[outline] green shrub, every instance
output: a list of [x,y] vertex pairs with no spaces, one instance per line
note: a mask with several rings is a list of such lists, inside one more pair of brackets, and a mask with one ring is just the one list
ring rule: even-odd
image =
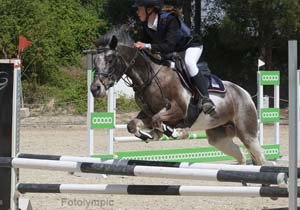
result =
[[[24,97],[24,101],[27,107],[32,108],[39,108],[46,112],[53,111],[50,109],[59,110],[66,110],[70,114],[85,114],[87,111],[87,90],[86,75],[81,72],[74,72],[67,70],[52,74],[53,78],[48,84],[42,85],[34,81],[30,83],[25,80],[22,84],[23,88]],[[137,106],[134,99],[121,95],[117,101],[117,111],[122,113],[135,111],[139,110]],[[95,99],[95,111],[100,112],[107,112],[107,97],[100,99]]]

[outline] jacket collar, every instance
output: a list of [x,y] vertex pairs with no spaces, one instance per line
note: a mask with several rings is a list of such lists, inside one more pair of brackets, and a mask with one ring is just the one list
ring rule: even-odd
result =
[[158,18],[159,18],[157,13],[155,19],[153,23],[150,23],[149,20],[147,24],[148,28],[149,28],[155,31],[157,31],[158,23]]

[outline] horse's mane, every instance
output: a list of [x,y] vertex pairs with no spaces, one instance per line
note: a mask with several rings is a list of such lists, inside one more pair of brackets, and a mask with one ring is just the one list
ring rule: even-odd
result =
[[125,24],[120,26],[115,26],[109,31],[98,39],[94,41],[94,43],[97,47],[101,46],[103,47],[107,46],[110,42],[111,39],[114,35],[118,40],[119,44],[120,44],[128,46],[133,46],[133,44],[134,42],[129,33],[128,27],[129,26]]

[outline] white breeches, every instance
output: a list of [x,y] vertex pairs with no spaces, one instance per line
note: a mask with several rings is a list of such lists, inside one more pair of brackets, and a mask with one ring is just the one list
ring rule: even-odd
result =
[[198,66],[197,68],[197,63],[201,56],[203,49],[203,45],[202,45],[198,47],[192,47],[188,48],[185,52],[185,63],[189,72],[191,78],[197,75],[199,71]]

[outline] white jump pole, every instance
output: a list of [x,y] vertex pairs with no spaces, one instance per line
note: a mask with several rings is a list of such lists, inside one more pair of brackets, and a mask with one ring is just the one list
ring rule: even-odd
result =
[[[198,163],[178,162],[174,162],[152,161],[134,160],[122,159],[105,159],[88,157],[68,156],[43,155],[35,154],[27,154],[21,153],[16,157],[21,158],[37,159],[44,160],[69,161],[74,162],[82,162],[97,163],[112,164],[125,166],[132,165],[152,166],[161,167],[185,168],[202,169],[208,169],[225,170],[234,171],[255,172],[279,172],[288,173],[288,167],[267,166],[247,165],[240,165],[220,164]],[[298,177],[300,177],[300,171],[298,168]]]
[[[280,87],[279,85],[275,85],[274,88],[274,108],[280,108]],[[275,142],[274,143],[278,145],[280,144],[280,122],[276,122],[274,123],[275,129],[274,138]]]
[[[20,101],[21,97],[20,92],[21,94],[20,88],[21,90],[21,60],[17,59],[13,61],[14,65],[14,78],[13,99],[13,115],[12,124],[13,122],[12,129],[12,157],[16,157],[19,152],[20,146],[20,113],[21,103]],[[19,170],[17,169],[12,169],[11,180],[11,186],[13,187],[11,191],[11,198],[13,198],[11,201],[11,206],[12,210],[17,209],[18,203],[18,199],[16,198],[16,194],[15,187],[19,179]]]
[[294,41],[289,41],[289,56],[288,54],[289,60],[289,210],[296,210],[298,205],[297,204],[297,165],[298,159],[297,155],[298,151],[299,131],[299,104],[296,102],[299,102],[297,90],[299,90],[299,85],[297,79],[297,71],[298,67],[297,56],[297,41],[293,40]]
[[288,197],[288,190],[276,187],[247,187],[217,186],[191,186],[169,185],[132,185],[110,184],[32,184],[28,183],[28,184],[21,183],[17,185],[17,189],[21,194],[30,193],[51,193],[94,194],[111,194],[134,195],[148,195],[191,196],[217,196],[230,197],[228,196],[237,197]]
[[90,156],[94,154],[94,131],[92,128],[91,115],[94,111],[94,98],[90,90],[90,89],[92,82],[92,67],[93,69],[92,60],[92,55],[91,53],[87,53],[86,57],[87,75],[87,103],[87,109],[88,107],[87,115],[88,141],[88,155]]
[[33,169],[57,171],[103,174],[112,175],[150,177],[173,179],[184,179],[201,180],[225,182],[251,183],[270,184],[275,184],[281,187],[286,187],[287,181],[287,175],[284,173],[262,172],[227,171],[226,170],[204,169],[178,168],[164,167],[142,166],[133,165],[131,166],[125,166],[113,164],[71,162],[67,161],[44,160],[20,158],[5,158],[0,157],[0,167],[7,167],[18,168]]
[[127,125],[125,124],[116,124],[115,127],[117,129],[127,129]]
[[[114,120],[116,126],[116,106],[115,93],[115,89],[113,85],[108,91],[108,97],[107,106],[108,112],[113,112],[114,114]],[[114,129],[109,129],[108,140],[108,151],[111,156],[114,152],[114,130],[116,129],[112,128]]]
[[263,107],[263,92],[264,90],[263,85],[260,85],[260,79],[261,75],[259,71],[259,64],[258,67],[258,71],[257,75],[258,89],[257,98],[258,114],[259,132],[259,139],[260,145],[263,145],[264,143],[263,139],[264,135],[263,128],[264,127],[263,122],[261,122],[260,118],[261,114],[261,110]]

